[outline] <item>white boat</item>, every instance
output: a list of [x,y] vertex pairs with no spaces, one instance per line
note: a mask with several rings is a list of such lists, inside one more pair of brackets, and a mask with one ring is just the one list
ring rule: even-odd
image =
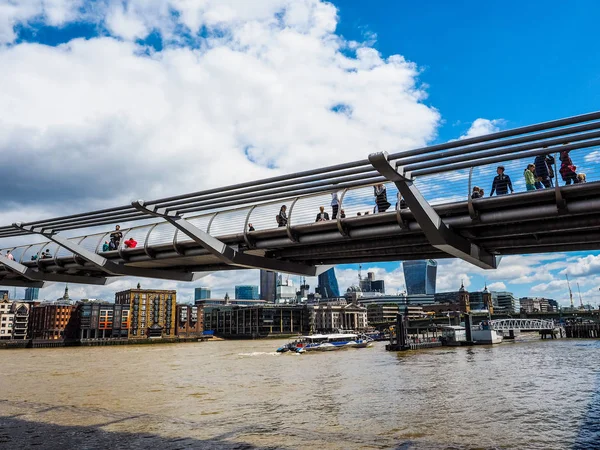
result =
[[292,342],[278,349],[277,352],[285,352],[290,351],[298,353],[303,353],[307,351],[331,351],[346,348],[363,348],[373,346],[373,341],[368,337],[354,333],[336,333],[334,334],[319,334],[303,336]]
[[501,334],[494,330],[490,329],[472,329],[472,339],[475,344],[497,344],[502,342],[503,338]]

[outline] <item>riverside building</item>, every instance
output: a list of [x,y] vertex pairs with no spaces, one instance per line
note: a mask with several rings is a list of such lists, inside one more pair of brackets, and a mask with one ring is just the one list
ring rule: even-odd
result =
[[305,305],[284,305],[264,304],[256,306],[240,306],[236,305],[208,306],[204,307],[204,329],[213,331],[217,335],[232,337],[248,337],[254,338],[271,336],[275,335],[306,334],[310,332],[309,323],[309,308]]
[[78,328],[78,338],[81,340],[110,339],[127,339],[130,325],[130,305],[95,301],[78,303],[76,311]]
[[309,305],[310,311],[310,326],[311,332],[320,332],[325,333],[334,332],[338,330],[348,330],[359,331],[364,330],[368,327],[367,308],[355,302],[348,303],[345,299],[339,299],[334,301],[322,302],[317,304]]
[[195,305],[179,304],[177,306],[177,324],[176,333],[178,337],[192,337],[201,336],[203,332],[203,309]]
[[176,330],[176,290],[142,290],[138,283],[138,288],[119,292],[115,294],[115,303],[121,305],[130,305],[130,324],[128,338],[133,339],[158,338],[174,338]]
[[31,314],[30,331],[32,340],[65,340],[75,338],[77,326],[73,316],[76,307],[67,302],[58,299],[55,303],[42,303],[34,307]]

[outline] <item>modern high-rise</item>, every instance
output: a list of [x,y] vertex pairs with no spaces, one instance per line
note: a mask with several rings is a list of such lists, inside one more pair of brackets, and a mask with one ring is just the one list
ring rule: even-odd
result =
[[322,298],[336,298],[340,297],[339,287],[334,268],[329,269],[318,276],[318,291]]
[[25,291],[25,300],[29,300],[29,301],[33,300],[37,300],[39,297],[39,288],[26,288]]
[[431,259],[429,260],[405,261],[402,262],[406,288],[408,295],[434,295],[436,288],[437,262]]
[[258,299],[258,286],[252,285],[241,285],[239,286],[235,286],[235,299],[253,300]]
[[366,278],[360,278],[360,288],[363,293],[373,292],[377,292],[383,294],[385,293],[385,285],[384,280],[375,280],[375,272],[368,272]]
[[509,292],[502,291],[497,293],[497,298],[498,312],[510,313],[511,314],[515,313],[519,313],[521,308],[519,299],[514,297],[513,293]]
[[194,300],[200,300],[207,299],[211,298],[211,291],[209,288],[205,287],[197,287],[199,288],[195,288],[195,291]]
[[270,303],[275,303],[277,291],[277,273],[272,271],[264,270],[260,270],[260,299],[265,300]]

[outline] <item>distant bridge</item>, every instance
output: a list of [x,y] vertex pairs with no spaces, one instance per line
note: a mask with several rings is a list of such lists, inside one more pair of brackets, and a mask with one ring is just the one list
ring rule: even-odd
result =
[[[50,282],[105,284],[116,277],[127,276],[193,281],[203,272],[248,268],[256,268],[312,276],[333,264],[457,257],[484,269],[495,269],[502,255],[600,249],[600,181],[559,187],[559,153],[568,150],[578,171],[585,171],[589,180],[600,180],[600,151],[589,150],[600,145],[600,111],[582,115],[392,154],[377,152],[362,160],[151,201],[135,201],[126,205],[89,212],[0,227],[0,239],[5,240],[0,257],[0,285],[41,287]],[[525,190],[523,172],[535,156],[554,155],[554,187],[532,191]],[[512,177],[515,194],[472,199],[470,194],[474,185],[485,186],[487,194],[498,164],[503,164]],[[123,235],[118,249],[103,251],[103,246],[115,224],[121,224]],[[381,183],[387,187],[387,201],[376,204],[373,188]],[[331,219],[314,223],[320,206],[326,207]],[[275,219],[282,205],[287,205],[287,221],[278,225]],[[332,193],[338,194],[338,215],[333,218]],[[133,237],[138,243],[137,248],[124,248],[124,241]],[[8,250],[14,259],[6,258]]]
[[530,319],[502,319],[496,320],[489,321],[493,330],[500,331],[508,331],[512,330],[527,331],[531,331],[552,330],[557,327],[554,322],[550,320]]

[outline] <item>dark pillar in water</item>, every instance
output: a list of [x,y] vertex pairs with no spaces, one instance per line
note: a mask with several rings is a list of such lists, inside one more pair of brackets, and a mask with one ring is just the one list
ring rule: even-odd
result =
[[402,314],[397,314],[396,332],[397,334],[397,344],[400,350],[404,350],[410,347],[408,345],[407,330],[407,322],[406,317]]
[[470,343],[472,342],[472,319],[470,314],[466,313],[464,316],[465,327],[466,335],[466,340],[469,344]]
[[515,330],[511,329],[510,331],[509,329],[509,339],[515,339]]

